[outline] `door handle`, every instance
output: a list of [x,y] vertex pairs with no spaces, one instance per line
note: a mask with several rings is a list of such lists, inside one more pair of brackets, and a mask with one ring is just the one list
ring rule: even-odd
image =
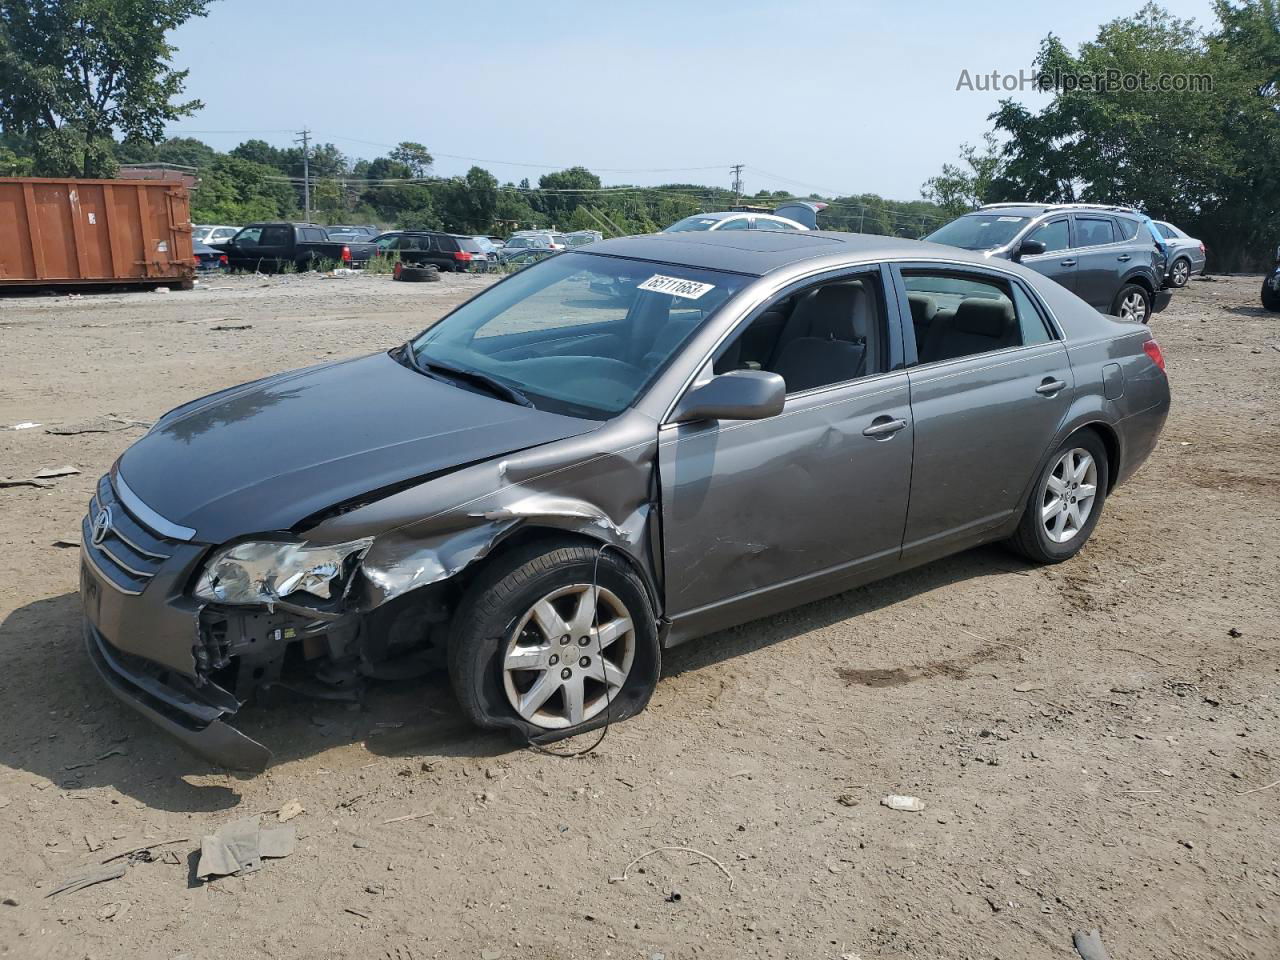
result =
[[1127,254],[1124,254],[1117,257],[1118,261],[1125,262],[1131,259],[1131,255]]
[[1060,261],[1060,265],[1068,267],[1076,265],[1076,260],[1073,258]]
[[906,420],[893,418],[886,416],[881,416],[874,419],[871,424],[862,431],[863,435],[879,440],[888,439],[907,426]]
[[1043,396],[1051,397],[1067,386],[1065,381],[1047,378],[1035,389],[1037,393]]

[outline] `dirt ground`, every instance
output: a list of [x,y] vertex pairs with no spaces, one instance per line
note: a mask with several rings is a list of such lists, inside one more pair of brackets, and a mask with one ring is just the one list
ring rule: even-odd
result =
[[[0,958],[156,958],[488,958],[1072,958],[1072,930],[1099,927],[1114,960],[1280,957],[1280,316],[1262,313],[1255,276],[1193,282],[1152,325],[1167,358],[1176,403],[1157,452],[1135,479],[1114,494],[1087,550],[1057,568],[1031,568],[997,548],[978,550],[670,652],[650,710],[610,730],[599,750],[576,761],[540,755],[461,724],[444,680],[376,686],[364,707],[290,699],[243,711],[241,727],[278,749],[279,761],[258,778],[236,778],[202,764],[112,699],[81,652],[77,593],[77,531],[95,480],[143,429],[103,417],[148,421],[183,400],[281,369],[377,350],[403,340],[488,281],[455,275],[438,284],[397,284],[384,277],[219,278],[191,292],[0,298],[0,426],[33,420],[42,427],[0,431],[0,477],[68,464],[81,470],[44,488],[0,487]],[[249,877],[193,882],[199,837],[230,820],[300,800],[297,851]],[[119,879],[45,900],[52,887],[121,850],[180,837]],[[922,798],[923,813],[896,812],[879,803],[890,792]],[[47,426],[94,424],[111,432],[53,435]],[[692,847],[716,859],[670,850],[627,863],[658,846]]]

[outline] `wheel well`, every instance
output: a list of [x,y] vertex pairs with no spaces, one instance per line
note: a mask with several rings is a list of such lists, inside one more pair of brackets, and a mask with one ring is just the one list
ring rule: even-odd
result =
[[1110,426],[1102,423],[1093,423],[1079,429],[1074,433],[1092,432],[1098,436],[1106,451],[1108,463],[1108,479],[1107,494],[1109,495],[1115,487],[1119,470],[1120,454],[1118,437]]
[[1124,279],[1124,284],[1131,284],[1140,286],[1150,294],[1154,294],[1154,288],[1150,280],[1140,273],[1136,273]]
[[[540,542],[545,542],[550,550],[556,546],[575,545],[595,549],[610,546],[606,542],[588,535],[559,528],[524,524],[500,541],[482,561],[473,564],[453,578],[461,591],[465,591],[478,574],[495,560],[514,550],[521,549]],[[625,549],[613,548],[613,555],[623,557],[639,577],[645,588],[655,612],[662,610],[661,600],[649,575]]]

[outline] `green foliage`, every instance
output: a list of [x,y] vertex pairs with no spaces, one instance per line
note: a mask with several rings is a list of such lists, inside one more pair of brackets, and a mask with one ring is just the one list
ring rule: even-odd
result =
[[298,213],[293,187],[279,180],[277,169],[231,154],[219,155],[211,164],[201,169],[199,185],[191,199],[191,215],[194,222],[240,224],[256,220],[291,219]]
[[942,173],[926,181],[922,188],[922,195],[943,209],[948,216],[954,217],[975,209],[988,200],[994,180],[1002,174],[1003,162],[996,134],[989,131],[984,136],[984,149],[980,152],[976,145],[961,144],[960,154],[963,164],[943,164]]
[[591,194],[580,192],[558,192],[569,191],[597,190],[601,188],[601,179],[582,166],[577,166],[561,171],[542,175],[539,180],[539,189],[547,192],[534,194],[533,207],[555,223],[566,221],[574,208]]
[[35,173],[56,176],[110,176],[116,167],[114,136],[153,142],[159,139],[165,123],[191,114],[201,106],[199,101],[174,102],[182,92],[188,71],[175,71],[167,64],[175,49],[165,40],[166,34],[192,17],[205,15],[210,0],[8,0],[0,6],[0,125],[4,130],[28,136]]
[[390,159],[404,165],[411,177],[420,178],[427,176],[434,160],[425,146],[415,142],[406,141],[400,143],[390,154]]

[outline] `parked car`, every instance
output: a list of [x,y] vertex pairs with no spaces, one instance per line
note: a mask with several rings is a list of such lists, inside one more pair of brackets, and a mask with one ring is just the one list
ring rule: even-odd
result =
[[497,262],[496,250],[490,253],[490,245],[486,237],[477,237],[469,235],[451,235],[457,242],[460,249],[470,254],[470,261],[462,268],[474,272],[480,272],[488,270],[490,262]]
[[1164,289],[1165,257],[1142,224],[1142,214],[1134,208],[1086,204],[999,203],[986,205],[973,213],[965,214],[926,237],[929,241],[982,252],[985,257],[1018,262],[1058,282],[1100,311],[1145,322],[1168,305],[1172,291]]
[[364,264],[374,252],[374,244],[349,241],[330,241],[322,227],[307,223],[267,222],[247,225],[222,246],[228,257],[230,268],[272,271],[291,266],[299,270],[317,269],[327,264],[341,264],[345,266],[359,266]]
[[1198,239],[1192,238],[1178,228],[1167,222],[1153,220],[1153,224],[1164,240],[1167,248],[1167,258],[1166,279],[1169,285],[1175,288],[1184,287],[1192,277],[1204,272],[1207,259],[1205,245]]
[[568,247],[572,248],[585,245],[591,243],[597,242],[603,239],[603,232],[596,230],[581,230],[570,232],[564,235],[566,239]]
[[193,225],[192,241],[207,244],[218,244],[229,240],[241,229],[233,226],[217,225],[213,226],[207,225]]
[[1275,312],[1280,312],[1280,248],[1277,247],[1275,268],[1264,278],[1261,295],[1262,304],[1268,310]]
[[213,247],[201,242],[193,241],[193,260],[198,271],[203,272],[209,272],[227,269],[229,259],[227,254],[222,249]]
[[550,238],[551,234],[538,234],[522,235],[516,234],[509,238],[503,247],[498,251],[500,259],[503,263],[517,260],[540,259],[558,252],[562,249],[553,244]]
[[539,245],[555,251],[560,251],[568,248],[568,238],[563,234],[547,230],[516,231],[507,239],[508,246],[512,240],[519,238],[533,239],[542,241]]
[[327,236],[331,240],[346,242],[371,242],[380,232],[376,227],[367,226],[334,225],[325,228]]
[[[310,669],[316,682],[351,686],[366,676],[402,676],[432,652],[447,666],[462,717],[541,742],[625,719],[646,707],[659,679],[661,650],[975,546],[1003,540],[1035,563],[1063,562],[1085,546],[1114,487],[1130,478],[1155,446],[1171,401],[1160,349],[1144,325],[1104,315],[1040,273],[1001,259],[895,238],[816,232],[778,235],[710,233],[627,237],[556,255],[486,289],[401,346],[232,387],[169,411],[102,476],[82,525],[81,593],[88,653],[112,691],[141,713],[223,767],[261,770],[271,752],[226,722],[259,690]],[[592,296],[595,279],[629,293],[621,299]]]
[[471,237],[479,246],[482,251],[490,261],[496,261],[498,258],[498,252],[500,248],[501,244],[495,244],[493,240],[487,236],[479,235]]
[[396,231],[380,235],[374,242],[379,254],[407,265],[434,265],[443,272],[465,271],[470,268],[473,255],[479,252],[479,247],[469,237],[461,238],[441,232],[431,231]]
[[810,229],[795,220],[771,214],[730,211],[699,214],[685,218],[667,227],[663,232],[714,231],[727,230],[800,231]]

